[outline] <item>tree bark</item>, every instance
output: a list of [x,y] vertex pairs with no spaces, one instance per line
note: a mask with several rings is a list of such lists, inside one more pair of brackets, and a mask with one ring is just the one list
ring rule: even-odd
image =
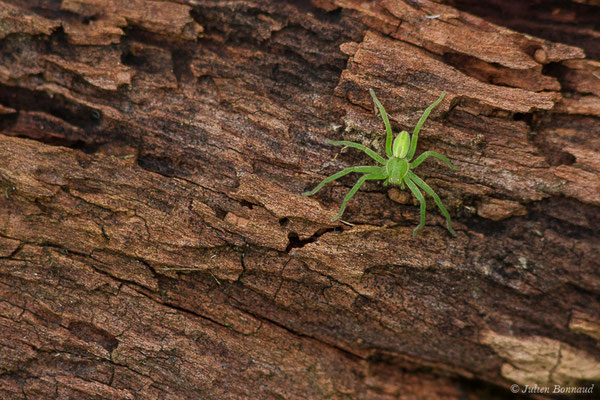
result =
[[[550,387],[600,385],[600,66],[598,48],[600,9],[595,1],[552,1],[543,9],[536,2],[492,0],[486,8],[476,1],[328,0],[296,1],[0,0],[0,398],[45,398],[76,399],[409,399],[510,398],[510,385]],[[424,109],[446,91],[446,98],[432,113],[421,132],[417,153],[430,149],[447,155],[459,169],[453,172],[434,159],[420,165],[417,173],[439,193],[452,216],[458,236],[450,236],[433,201],[428,199],[427,225],[415,240],[410,236],[419,219],[417,202],[405,191],[371,181],[351,201],[341,222],[329,222],[357,176],[346,176],[308,199],[301,194],[332,173],[349,166],[373,164],[361,151],[330,146],[328,139],[357,141],[384,153],[385,130],[367,91],[373,88],[389,113],[394,132],[412,130]]]

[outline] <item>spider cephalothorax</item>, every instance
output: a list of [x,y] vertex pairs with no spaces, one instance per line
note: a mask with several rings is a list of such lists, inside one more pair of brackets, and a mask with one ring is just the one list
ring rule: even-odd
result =
[[360,144],[347,141],[329,141],[330,144],[352,147],[363,151],[377,162],[383,165],[383,167],[371,166],[357,166],[347,168],[325,179],[311,191],[304,193],[307,197],[313,195],[326,184],[352,172],[364,173],[345,197],[338,213],[332,220],[333,222],[342,216],[348,202],[359,189],[366,180],[384,180],[384,186],[391,184],[400,185],[403,190],[405,184],[420,203],[420,222],[413,232],[414,238],[425,224],[426,208],[425,198],[419,188],[432,197],[446,219],[448,229],[453,235],[457,235],[452,227],[450,215],[433,189],[412,171],[426,159],[430,156],[437,158],[453,169],[456,169],[445,156],[430,150],[423,153],[413,161],[411,161],[416,151],[419,131],[432,110],[442,101],[446,93],[442,93],[438,99],[426,109],[415,127],[411,138],[407,131],[401,131],[392,142],[393,136],[387,113],[372,89],[369,91],[382,117],[386,130],[386,150],[387,160],[372,150]]

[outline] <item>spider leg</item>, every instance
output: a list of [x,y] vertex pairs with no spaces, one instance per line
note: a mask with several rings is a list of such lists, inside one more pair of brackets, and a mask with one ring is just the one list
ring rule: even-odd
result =
[[370,88],[370,93],[380,113],[384,123],[386,130],[386,151],[387,157],[392,157],[392,144],[393,136],[392,131],[387,114],[383,106],[376,96],[374,91]]
[[418,226],[413,230],[413,237],[414,239],[425,224],[426,210],[426,203],[425,199],[423,195],[411,180],[407,176],[403,180],[416,198],[417,198],[420,204],[420,222]]
[[446,94],[446,92],[442,92],[442,93],[438,99],[426,109],[415,127],[411,138],[411,142],[410,149],[407,155],[407,159],[411,159],[413,157],[416,150],[419,132],[432,110],[442,101]]
[[457,169],[445,156],[433,151],[427,151],[423,153],[416,159],[416,160],[411,163],[411,169],[415,168],[428,158],[430,156],[437,158],[442,161],[452,169]]
[[314,195],[318,191],[326,184],[337,179],[346,175],[353,172],[374,174],[377,173],[381,173],[382,169],[381,167],[369,166],[357,166],[353,167],[350,167],[336,173],[326,178],[313,189],[302,194],[308,196]]
[[366,180],[371,180],[386,179],[387,176],[380,171],[379,173],[372,173],[364,175],[360,178],[348,193],[345,197],[340,208],[339,212],[333,217],[331,221],[335,221],[341,217],[345,209],[348,202],[360,188]]
[[328,143],[333,145],[344,146],[355,148],[363,151],[364,152],[376,161],[383,165],[386,165],[386,160],[375,152],[367,147],[360,144],[348,141],[333,141],[329,140]]
[[413,181],[422,189],[429,195],[432,197],[446,219],[447,223],[447,227],[450,232],[453,236],[456,236],[456,233],[452,227],[451,219],[449,214],[438,195],[435,192],[430,186],[415,174],[409,171],[408,175],[412,181]]

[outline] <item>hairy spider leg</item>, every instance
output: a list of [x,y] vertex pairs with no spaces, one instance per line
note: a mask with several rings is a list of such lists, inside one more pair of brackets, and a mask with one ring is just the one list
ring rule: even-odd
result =
[[416,198],[417,198],[420,204],[420,222],[418,226],[414,229],[412,235],[414,239],[425,224],[426,210],[426,202],[424,196],[410,179],[406,175],[403,180]]
[[376,96],[374,91],[370,88],[370,93],[380,113],[384,123],[386,130],[386,154],[388,158],[392,156],[392,146],[393,136],[391,127],[389,121],[388,116],[383,106]]
[[313,189],[313,190],[303,193],[303,195],[308,196],[312,196],[318,191],[326,184],[337,179],[346,175],[353,172],[373,174],[377,173],[381,173],[382,169],[381,167],[369,166],[356,166],[347,168],[326,178]]
[[339,211],[337,215],[333,217],[331,221],[335,221],[341,217],[345,209],[348,202],[360,188],[366,180],[379,180],[387,178],[387,174],[380,171],[379,173],[374,173],[363,175],[356,183],[348,193],[345,197],[343,201]]
[[447,228],[453,236],[456,236],[456,233],[452,227],[451,220],[450,216],[448,212],[441,201],[441,200],[434,190],[425,182],[415,174],[409,171],[408,175],[412,181],[413,181],[422,189],[429,195],[433,198],[435,202],[440,209],[442,213],[445,217],[447,222]]
[[446,94],[446,92],[442,92],[442,93],[438,99],[426,109],[415,127],[412,135],[411,140],[410,149],[406,157],[409,161],[414,155],[416,150],[419,132],[432,110],[442,101]]
[[428,158],[430,156],[432,156],[441,160],[442,161],[452,169],[456,170],[457,169],[445,156],[433,151],[427,151],[423,153],[416,159],[416,160],[411,163],[411,168],[415,168]]
[[381,156],[374,151],[367,147],[358,143],[347,141],[333,141],[329,140],[328,143],[334,145],[345,146],[358,149],[364,152],[376,161],[383,165],[385,165],[387,161]]

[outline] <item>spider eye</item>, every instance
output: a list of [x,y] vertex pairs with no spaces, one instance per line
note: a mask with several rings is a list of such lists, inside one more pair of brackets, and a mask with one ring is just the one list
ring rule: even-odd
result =
[[407,131],[403,131],[395,138],[393,145],[393,156],[400,158],[404,158],[407,154],[409,150],[410,144],[410,139],[409,135]]

